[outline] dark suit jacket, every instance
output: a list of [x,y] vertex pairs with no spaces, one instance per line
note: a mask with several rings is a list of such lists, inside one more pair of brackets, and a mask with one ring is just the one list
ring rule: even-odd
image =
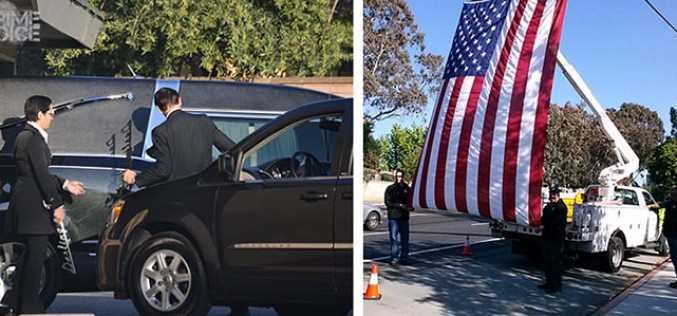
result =
[[216,146],[219,150],[224,151],[234,146],[234,142],[219,130],[207,115],[194,115],[178,110],[171,113],[166,121],[154,128],[152,132],[153,147],[149,148],[147,153],[156,160],[155,164],[149,169],[136,176],[136,185],[142,187],[187,176],[201,171],[212,162],[212,146]]
[[[65,180],[50,173],[48,169],[51,162],[51,152],[39,131],[27,123],[17,136],[13,151],[13,157],[17,166],[17,180],[13,186],[8,210],[6,216],[6,232],[20,234],[35,234],[42,235],[56,233],[53,218],[53,210],[63,205],[63,200],[60,194],[63,193],[62,187]],[[52,206],[47,209],[43,202]]]
[[561,199],[557,202],[550,202],[543,208],[541,222],[544,227],[543,234],[543,238],[545,241],[556,242],[564,242],[565,238],[566,223],[568,210],[564,202]]

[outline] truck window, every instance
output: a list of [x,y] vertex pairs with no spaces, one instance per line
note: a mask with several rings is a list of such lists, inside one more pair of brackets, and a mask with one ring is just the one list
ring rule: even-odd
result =
[[636,192],[632,190],[618,189],[615,192],[615,197],[620,200],[621,200],[624,205],[639,205],[638,198]]
[[651,195],[651,194],[648,193],[643,191],[642,194],[644,198],[646,205],[651,205],[655,203],[655,201]]

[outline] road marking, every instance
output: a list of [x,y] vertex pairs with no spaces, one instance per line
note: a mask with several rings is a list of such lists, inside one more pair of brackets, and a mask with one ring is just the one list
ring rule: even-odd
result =
[[483,222],[485,223],[475,223],[471,224],[471,226],[475,226],[486,225],[490,224],[487,222]]
[[370,233],[363,233],[364,238],[365,237],[370,236],[380,235],[389,234],[389,232],[374,232]]
[[[452,249],[464,247],[466,242],[462,242],[457,244],[446,246],[428,249],[412,252],[408,255],[416,255],[434,252]],[[386,260],[390,258],[390,256],[385,256],[369,259],[363,260],[363,263],[371,263],[374,261],[379,261]],[[497,241],[502,240],[502,238],[493,238],[489,239],[470,243],[472,245],[485,243]]]

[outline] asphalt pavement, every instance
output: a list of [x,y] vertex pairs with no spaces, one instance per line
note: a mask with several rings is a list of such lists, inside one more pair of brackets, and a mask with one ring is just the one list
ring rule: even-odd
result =
[[[464,216],[450,218],[446,215],[435,217],[431,215],[412,219],[412,232],[413,266],[390,267],[386,263],[387,259],[379,261],[388,251],[388,234],[371,235],[365,234],[365,257],[363,285],[366,289],[370,273],[373,258],[379,266],[379,289],[382,299],[374,301],[364,301],[364,315],[579,315],[591,315],[605,306],[627,288],[660,265],[666,259],[649,250],[629,255],[619,273],[611,274],[598,271],[593,263],[571,262],[564,274],[564,291],[555,295],[547,295],[536,287],[543,279],[543,267],[539,258],[511,254],[509,241],[491,239],[488,235],[489,229],[480,221]],[[466,234],[471,236],[472,256],[461,256]],[[644,315],[635,312],[621,315]],[[668,282],[663,281],[663,291]]]

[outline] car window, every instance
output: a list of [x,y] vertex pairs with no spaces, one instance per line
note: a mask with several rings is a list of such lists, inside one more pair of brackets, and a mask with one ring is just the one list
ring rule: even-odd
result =
[[[270,118],[258,118],[236,117],[230,117],[210,116],[210,117],[217,127],[220,130],[232,140],[237,143],[250,134],[271,120]],[[213,161],[220,155],[220,151],[213,147],[212,155]]]
[[341,115],[330,115],[309,119],[280,132],[267,139],[253,150],[245,154],[243,166],[243,170],[249,173],[259,173],[263,179],[295,178],[325,176],[332,175],[331,164],[334,154],[335,146],[338,139],[341,122]]

